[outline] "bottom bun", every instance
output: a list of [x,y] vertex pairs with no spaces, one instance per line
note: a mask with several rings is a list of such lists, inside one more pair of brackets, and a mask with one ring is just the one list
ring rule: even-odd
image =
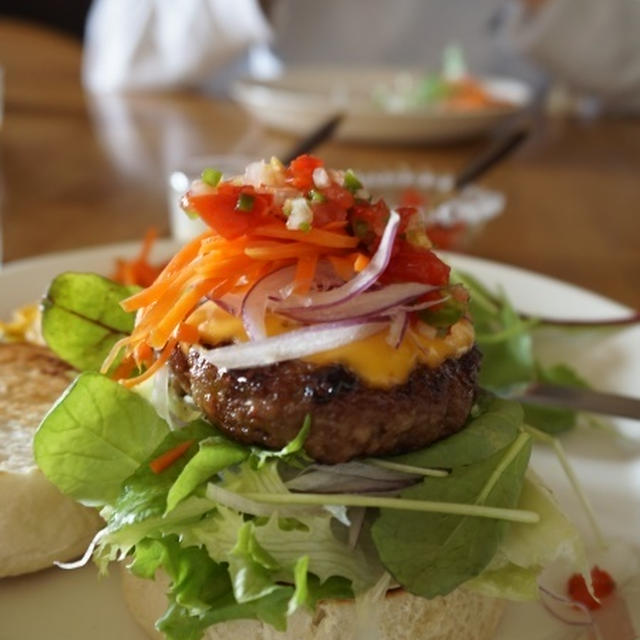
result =
[[[379,640],[486,640],[492,639],[505,605],[505,601],[486,597],[459,588],[446,596],[429,600],[412,595],[401,589],[388,591],[383,603],[375,606],[373,613],[377,618],[377,636],[364,630],[357,636],[356,609],[352,601],[336,600],[319,602],[313,614],[299,610],[289,618],[287,632],[277,632],[264,622],[253,620],[238,620],[216,624],[208,629],[202,640],[352,640],[357,637]],[[162,616],[167,607],[166,593],[169,583],[166,575],[160,573],[155,581],[137,578],[123,567],[122,573],[124,597],[134,618],[150,638],[160,640],[165,637],[155,629],[155,621]],[[369,618],[366,622],[367,629],[373,628]]]
[[103,523],[96,510],[84,507],[59,491],[36,466],[33,454],[32,442],[38,425],[50,407],[71,381],[73,374],[70,368],[45,347],[23,343],[0,344],[0,476],[0,578],[28,573],[51,567],[55,561],[68,561],[81,555]]

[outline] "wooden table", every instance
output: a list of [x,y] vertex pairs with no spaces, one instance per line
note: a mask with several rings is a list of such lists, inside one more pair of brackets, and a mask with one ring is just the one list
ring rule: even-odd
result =
[[[192,155],[239,152],[261,157],[284,151],[292,142],[292,138],[264,131],[233,104],[197,94],[144,95],[92,100],[82,92],[80,81],[80,44],[19,23],[0,22],[0,63],[5,67],[5,116],[0,138],[1,183],[3,188],[2,225],[5,262],[53,251],[139,238],[153,224],[164,234],[168,233],[166,173]],[[544,121],[518,155],[482,182],[507,194],[507,211],[489,225],[469,250],[472,254],[531,269],[586,287],[640,309],[640,120],[603,120],[587,123],[559,119]],[[331,143],[318,150],[330,165],[369,168],[396,166],[400,163],[448,171],[456,170],[479,147],[477,143],[445,148],[400,148]]]

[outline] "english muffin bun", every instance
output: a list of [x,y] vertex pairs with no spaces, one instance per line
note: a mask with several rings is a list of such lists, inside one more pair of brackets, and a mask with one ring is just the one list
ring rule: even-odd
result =
[[72,373],[68,366],[58,359],[47,348],[27,343],[0,344],[0,577],[11,576],[36,571],[51,566],[53,562],[70,560],[82,554],[101,525],[101,520],[96,511],[82,506],[65,496],[49,482],[36,466],[32,451],[33,436],[42,418],[71,380]]
[[[378,620],[371,620],[369,611],[362,636],[375,640],[491,640],[505,607],[505,601],[481,596],[460,588],[445,596],[429,600],[412,595],[401,589],[388,591],[385,600],[372,610]],[[352,601],[332,600],[318,603],[314,614],[299,610],[289,618],[287,632],[277,632],[263,622],[252,620],[238,620],[216,624],[208,629],[202,640],[355,640],[357,609]],[[166,592],[170,583],[165,575],[159,573],[155,581],[138,578],[122,567],[123,590],[126,602],[134,618],[149,637],[155,640],[163,640],[164,636],[153,626],[167,608]],[[378,635],[373,635],[373,629],[378,629]]]

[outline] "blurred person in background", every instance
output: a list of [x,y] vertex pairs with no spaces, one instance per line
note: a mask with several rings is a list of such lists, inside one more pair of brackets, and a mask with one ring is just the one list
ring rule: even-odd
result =
[[283,67],[291,64],[437,66],[446,45],[452,41],[460,42],[473,72],[509,75],[525,79],[541,92],[551,78],[586,96],[596,96],[603,107],[614,110],[640,109],[640,0],[374,0],[152,0],[94,0],[86,25],[83,79],[86,87],[95,93],[192,87],[225,93],[233,79],[242,73],[264,78],[274,76]]

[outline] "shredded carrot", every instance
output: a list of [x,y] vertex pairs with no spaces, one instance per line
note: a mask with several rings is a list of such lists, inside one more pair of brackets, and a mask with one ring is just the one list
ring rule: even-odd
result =
[[308,256],[304,256],[299,259],[297,263],[294,281],[294,292],[298,294],[306,294],[309,290],[313,281],[315,274],[318,258],[318,254],[313,254]]
[[321,229],[310,229],[309,231],[293,230],[288,229],[280,225],[266,225],[254,229],[252,235],[266,237],[294,240],[305,243],[327,247],[338,248],[355,248],[359,242],[358,238],[344,233],[336,233]]
[[141,248],[137,256],[131,260],[119,259],[116,262],[116,270],[111,279],[126,285],[138,285],[146,287],[150,285],[156,278],[162,270],[162,265],[152,265],[149,260],[151,250],[157,238],[157,230],[153,227],[148,229],[143,239]]
[[250,245],[245,249],[245,254],[251,258],[257,260],[274,260],[292,258],[299,258],[303,256],[316,255],[320,252],[316,246],[300,243],[288,243],[290,244],[263,242]]
[[205,232],[184,246],[169,262],[160,273],[154,283],[142,291],[128,298],[120,304],[125,311],[132,311],[143,307],[155,301],[160,294],[160,291],[164,291],[172,282],[172,277],[190,263],[197,254],[203,239],[210,236],[212,232]]
[[101,367],[100,372],[106,374],[113,364],[120,353],[122,349],[126,348],[129,344],[131,340],[130,337],[126,337],[117,341],[112,347],[110,352]]
[[155,474],[159,474],[176,462],[179,458],[183,456],[195,441],[193,440],[188,440],[180,443],[171,449],[156,458],[149,463],[150,468]]
[[328,231],[341,230],[345,230],[349,223],[348,220],[336,220],[331,222],[330,222],[323,226],[320,230]]
[[183,319],[189,314],[203,296],[213,288],[214,284],[214,280],[208,279],[199,283],[192,288],[183,293],[180,299],[174,304],[170,310],[152,330],[150,336],[149,344],[155,348],[160,348],[164,345]]
[[150,363],[153,357],[153,350],[149,344],[142,342],[137,344],[133,350],[134,360],[139,364],[146,363],[146,364]]
[[155,361],[141,374],[133,378],[129,378],[121,380],[121,384],[128,388],[135,386],[152,376],[152,375],[166,363],[177,343],[176,339],[172,337],[166,344]]
[[354,254],[354,258],[353,267],[356,272],[360,272],[369,264],[370,258],[363,253],[357,252],[359,253]]
[[339,256],[335,256],[329,255],[328,259],[331,264],[336,272],[342,279],[346,281],[350,279],[353,275],[353,260],[346,257]]
[[133,357],[129,356],[121,362],[111,376],[115,379],[119,379],[128,378],[132,374],[136,367],[135,361]]

